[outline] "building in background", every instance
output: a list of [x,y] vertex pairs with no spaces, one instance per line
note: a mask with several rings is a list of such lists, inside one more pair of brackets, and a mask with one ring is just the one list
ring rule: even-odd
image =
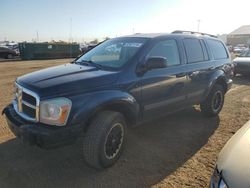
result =
[[221,35],[217,35],[217,37],[221,40],[226,44],[227,44],[227,34],[223,34]]
[[250,25],[244,25],[230,33],[230,34],[227,35],[227,44],[230,45],[235,46],[239,44],[243,44],[249,46],[250,44]]

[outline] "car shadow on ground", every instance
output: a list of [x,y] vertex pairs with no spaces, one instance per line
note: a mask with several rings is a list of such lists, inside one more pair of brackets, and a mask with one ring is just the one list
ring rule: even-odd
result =
[[243,75],[237,74],[237,76],[233,78],[233,83],[236,84],[241,85],[245,85],[250,86],[250,75]]
[[43,150],[36,147],[24,144],[18,139],[13,139],[0,144],[0,187],[54,187],[85,187],[148,187],[160,181],[181,166],[203,146],[206,144],[209,138],[217,128],[219,124],[219,117],[209,118],[203,117],[199,111],[194,108],[190,108],[174,114],[129,130],[126,148],[122,156],[114,166],[105,170],[96,170],[87,166],[82,158],[82,149],[81,140],[73,145],[51,150]]

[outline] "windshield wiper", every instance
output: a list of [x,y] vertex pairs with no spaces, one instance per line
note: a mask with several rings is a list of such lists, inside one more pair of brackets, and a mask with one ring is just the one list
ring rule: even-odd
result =
[[98,68],[98,69],[102,69],[103,67],[103,66],[93,62],[94,61],[88,60],[82,60],[79,62],[75,62],[80,64],[83,65],[92,66]]

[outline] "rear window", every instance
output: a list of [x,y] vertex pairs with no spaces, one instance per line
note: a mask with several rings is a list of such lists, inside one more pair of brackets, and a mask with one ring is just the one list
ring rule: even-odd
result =
[[207,42],[210,48],[215,60],[220,59],[227,59],[228,57],[228,55],[224,46],[222,42],[215,40],[207,40]]
[[184,45],[187,57],[188,63],[193,63],[203,61],[205,60],[203,51],[200,40],[196,39],[184,39]]

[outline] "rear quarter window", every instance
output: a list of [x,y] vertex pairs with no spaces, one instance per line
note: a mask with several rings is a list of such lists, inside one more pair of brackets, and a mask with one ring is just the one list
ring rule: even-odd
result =
[[212,53],[215,60],[222,59],[227,59],[228,57],[227,51],[226,50],[222,42],[215,40],[207,40],[207,43]]

